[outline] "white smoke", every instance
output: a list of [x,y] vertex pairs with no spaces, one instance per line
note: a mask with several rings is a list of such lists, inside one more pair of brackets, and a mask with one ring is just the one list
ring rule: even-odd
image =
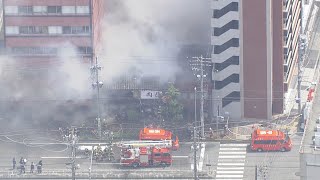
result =
[[181,45],[197,43],[206,43],[210,42],[210,0],[204,0],[198,1],[194,0],[109,0],[107,3],[107,14],[105,19],[103,35],[104,49],[100,59],[106,68],[104,77],[108,77],[109,81],[115,76],[128,71],[130,67],[134,66],[141,70],[142,74],[160,76],[165,80],[172,78],[179,69],[176,63],[176,58],[181,46]]
[[90,71],[88,64],[85,64],[83,59],[77,55],[78,53],[76,49],[70,43],[65,43],[60,46],[61,48],[58,54],[58,58],[60,62],[58,66],[50,69],[48,78],[51,89],[51,95],[55,98],[66,100],[81,100],[91,98],[92,92],[91,86]]

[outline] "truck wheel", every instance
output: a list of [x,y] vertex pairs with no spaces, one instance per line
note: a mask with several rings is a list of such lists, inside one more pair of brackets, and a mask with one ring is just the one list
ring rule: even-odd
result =
[[281,152],[285,152],[286,150],[283,146],[280,150]]
[[257,149],[258,152],[262,152],[263,150],[260,148]]
[[136,168],[140,165],[138,163],[134,163],[133,162],[132,167]]
[[163,162],[159,165],[162,167],[166,167],[168,165],[164,162]]

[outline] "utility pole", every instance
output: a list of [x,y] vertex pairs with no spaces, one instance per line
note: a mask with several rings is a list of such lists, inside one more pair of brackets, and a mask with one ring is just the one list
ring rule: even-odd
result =
[[258,180],[258,168],[256,164],[255,167],[255,180]]
[[93,162],[93,156],[94,146],[92,146],[91,154],[90,157],[90,161],[89,174],[89,179],[91,180],[92,164]]
[[101,70],[101,66],[98,65],[98,58],[96,57],[94,65],[91,68],[91,73],[96,76],[95,77],[93,84],[92,82],[92,87],[97,89],[97,106],[98,112],[96,120],[97,120],[98,128],[98,134],[100,140],[102,137],[101,119],[100,99],[100,89],[103,85],[103,82],[101,81],[99,81],[99,71]]
[[71,132],[72,139],[71,140],[71,164],[72,176],[72,180],[75,180],[76,170],[75,157],[76,159],[76,148],[77,136],[75,132],[75,131],[74,127]]
[[193,154],[194,158],[193,156],[194,162],[194,180],[198,180],[197,169],[197,147],[196,138],[197,134],[196,129],[196,124],[193,129],[193,148],[194,156]]
[[298,93],[297,96],[298,110],[299,116],[301,113],[301,83],[302,79],[301,72],[301,63],[302,57],[303,57],[301,53],[300,52],[300,57],[298,59],[298,85],[297,89]]
[[216,81],[215,76],[218,71],[214,68],[216,67],[214,62],[213,65],[213,72],[212,70],[214,78],[213,80],[213,84],[212,99],[212,106],[213,118],[216,118],[216,131],[218,134],[219,128],[219,115],[217,111],[217,116],[215,117],[214,115],[216,111],[215,110],[215,100],[213,91],[215,91],[215,89]]
[[203,58],[201,54],[200,60],[201,68],[201,107],[200,114],[201,130],[201,138],[203,139],[205,138],[204,131],[204,84],[203,86],[204,76],[203,62]]
[[[206,76],[204,66],[208,67],[212,65],[211,60],[211,58],[205,58],[201,55],[200,57],[193,57],[191,58],[195,60],[191,65],[191,66],[195,66],[197,67],[192,67],[192,70],[197,71],[193,73],[195,73],[196,77],[200,79],[200,90],[201,94],[200,103],[200,118],[201,136],[203,138],[205,138],[204,129],[204,78],[206,78]],[[206,62],[204,65],[204,60],[210,60],[210,62]],[[200,69],[198,66],[200,61]],[[200,71],[200,73],[198,74],[196,73]]]

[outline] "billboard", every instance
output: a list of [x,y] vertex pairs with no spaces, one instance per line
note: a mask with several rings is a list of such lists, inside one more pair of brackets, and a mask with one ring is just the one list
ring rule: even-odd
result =
[[145,90],[141,90],[140,94],[140,98],[143,99],[159,99],[162,92],[161,91]]

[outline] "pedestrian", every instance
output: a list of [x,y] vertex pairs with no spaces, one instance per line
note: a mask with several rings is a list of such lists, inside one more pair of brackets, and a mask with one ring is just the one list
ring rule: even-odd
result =
[[25,164],[20,164],[20,174],[25,173]]
[[13,170],[14,170],[16,166],[16,163],[15,156],[12,161],[13,165]]
[[42,165],[42,160],[40,160],[37,165],[37,171],[39,174],[42,173],[42,167],[43,163]]
[[34,163],[32,162],[31,164],[30,173],[33,173],[34,171]]
[[24,161],[23,157],[21,157],[19,162],[20,164],[20,165],[24,163]]

